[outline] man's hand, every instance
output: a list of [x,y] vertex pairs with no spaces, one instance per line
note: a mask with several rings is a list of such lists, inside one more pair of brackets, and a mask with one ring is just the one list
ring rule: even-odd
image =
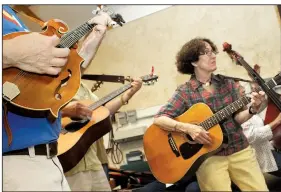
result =
[[56,36],[48,36],[42,35],[38,33],[30,33],[25,35],[21,35],[9,40],[3,40],[4,68],[11,67],[16,67],[21,69],[25,71],[37,73],[42,74],[57,75],[61,71],[62,67],[66,64],[68,55],[69,55],[70,51],[68,48],[56,48],[55,46],[59,44],[59,38]]
[[142,86],[142,82],[143,83],[141,79],[139,78],[136,79],[135,78],[131,84],[132,86],[132,88],[131,88],[124,93],[122,97],[123,97],[124,101],[128,101]]
[[71,101],[73,102],[69,102],[61,111],[62,115],[62,117],[79,118],[82,119],[87,119],[85,118],[91,119],[92,114],[92,110],[90,110],[87,106],[82,104],[77,101]]
[[99,13],[87,22],[90,24],[95,24],[93,23],[105,26],[112,26],[116,25],[116,22],[112,20],[112,19],[108,13],[101,11],[99,12],[97,12]]
[[110,17],[114,20],[112,21],[115,21],[118,25],[123,26],[123,25],[125,22],[125,21],[122,16],[123,15],[118,14],[114,14]]

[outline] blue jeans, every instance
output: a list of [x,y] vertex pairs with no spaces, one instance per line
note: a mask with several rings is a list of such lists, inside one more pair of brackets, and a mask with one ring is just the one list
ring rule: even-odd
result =
[[[200,188],[198,182],[196,181],[192,181],[194,182],[189,183],[185,189],[185,192],[200,192]],[[232,191],[237,192],[241,191],[240,190],[233,182],[231,186],[232,190]]]
[[276,175],[274,176],[281,177],[281,151],[278,152],[274,150],[272,150],[272,153],[276,162],[278,169],[278,170],[273,172],[269,172],[269,174]]
[[200,192],[200,190],[199,185],[197,181],[192,181],[194,182],[189,183],[185,189],[185,192]]
[[109,175],[109,171],[108,164],[102,164],[102,166],[106,175],[107,179],[110,180]]

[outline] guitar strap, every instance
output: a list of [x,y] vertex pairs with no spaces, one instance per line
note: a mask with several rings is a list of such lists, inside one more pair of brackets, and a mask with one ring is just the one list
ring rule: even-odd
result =
[[43,21],[28,15],[24,13],[23,12],[16,9],[10,6],[10,8],[16,12],[17,13],[23,16],[36,23],[39,25],[41,26],[39,27],[43,27],[45,22],[43,22]]
[[124,85],[125,81],[125,77],[124,76],[110,75],[103,75],[105,74],[100,75],[84,74],[82,77],[82,79],[89,80],[101,81],[110,82],[123,83]]
[[9,125],[8,118],[8,114],[7,103],[4,103],[3,101],[4,108],[4,112],[3,110],[4,116],[4,120],[3,118],[4,124],[4,128],[6,133],[8,137],[8,145],[10,146],[12,142],[13,138],[11,129]]
[[255,82],[253,81],[247,80],[240,78],[228,76],[218,74],[220,75],[218,76],[222,76],[220,77],[227,79],[231,79],[235,81],[241,81],[251,83]]

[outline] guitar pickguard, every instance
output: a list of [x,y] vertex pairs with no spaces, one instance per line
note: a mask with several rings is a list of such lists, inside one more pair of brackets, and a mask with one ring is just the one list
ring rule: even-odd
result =
[[202,144],[191,144],[188,142],[183,143],[180,147],[179,147],[181,154],[183,158],[184,159],[188,159],[195,155],[203,146]]
[[11,101],[12,100],[20,94],[20,92],[19,88],[16,84],[6,81],[3,85],[3,98],[7,100],[7,101]]

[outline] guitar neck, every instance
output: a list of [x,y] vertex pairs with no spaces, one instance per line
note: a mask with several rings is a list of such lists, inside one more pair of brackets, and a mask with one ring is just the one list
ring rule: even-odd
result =
[[281,77],[281,73],[279,73],[279,74],[272,78],[268,81],[267,80],[266,84],[269,88],[270,89],[271,89],[280,84]]
[[56,46],[59,48],[69,48],[71,47],[77,42],[84,36],[90,32],[94,27],[97,24],[90,24],[87,22],[86,22],[72,31],[67,33],[64,35],[63,35],[59,44],[59,45]]
[[243,97],[232,103],[226,107],[219,111],[209,118],[204,121],[200,123],[200,127],[201,126],[206,130],[208,130],[219,123],[225,119],[229,117],[234,113],[245,106],[251,102],[250,98],[246,96]]
[[241,65],[245,68],[252,78],[254,80],[258,83],[260,84],[261,83],[265,83],[265,82],[255,70],[250,66],[249,65],[242,57],[239,57],[238,60]]
[[[132,87],[132,85],[130,84],[128,84],[107,95],[101,99],[89,106],[89,109],[94,110],[101,106],[110,101]],[[157,75],[149,74],[151,75],[146,75],[139,78],[142,80],[142,81],[147,83],[148,82],[154,81],[158,79],[158,77]]]
[[280,111],[281,111],[281,102],[279,98],[278,94],[276,94],[274,90],[272,88],[276,86],[277,83],[276,83],[278,76],[275,76],[277,77],[271,79],[269,82],[265,83],[265,82],[257,72],[249,66],[247,62],[241,57],[239,57],[238,60],[241,65],[246,69],[254,80],[262,89],[273,102]]
[[116,97],[123,93],[127,90],[131,88],[132,86],[133,85],[130,84],[126,85],[107,95],[93,104],[88,107],[92,110],[94,110],[101,106],[110,101]]

